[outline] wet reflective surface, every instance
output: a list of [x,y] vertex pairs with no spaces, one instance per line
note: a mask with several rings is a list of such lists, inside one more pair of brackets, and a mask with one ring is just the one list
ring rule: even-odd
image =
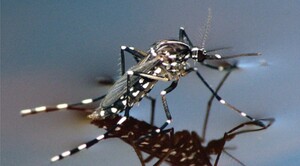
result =
[[[38,2],[21,2],[3,1],[2,6],[1,91],[1,165],[49,165],[52,156],[74,147],[100,134],[99,129],[92,125],[79,114],[65,111],[22,118],[18,113],[22,109],[45,105],[54,105],[66,102],[75,102],[91,97],[95,97],[106,93],[108,86],[98,86],[96,78],[100,76],[117,76],[120,45],[126,45],[145,50],[155,41],[166,38],[177,38],[179,27],[183,25],[194,44],[201,44],[200,29],[205,25],[208,6],[212,9],[212,24],[206,44],[207,49],[226,47],[233,47],[233,49],[222,51],[226,55],[253,52],[261,52],[263,56],[257,57],[239,58],[240,69],[233,71],[220,91],[221,96],[236,107],[257,118],[274,117],[277,121],[267,130],[240,136],[229,143],[228,146],[237,147],[229,152],[247,165],[299,165],[300,145],[298,128],[300,90],[298,86],[300,66],[299,49],[300,36],[298,16],[300,15],[299,2],[275,2],[271,4],[259,1],[243,2],[236,1],[226,2],[187,2],[175,1],[153,2],[137,2],[133,1],[109,3],[93,2],[88,3],[76,2],[72,3]],[[173,117],[173,125],[178,131],[186,129],[200,133],[204,119],[206,106],[210,93],[200,80],[193,73],[180,81],[176,90],[166,97]],[[139,165],[139,160],[131,147],[117,139],[109,139],[88,150],[55,164],[58,165],[120,165]],[[226,131],[246,120],[222,105],[214,102],[207,130],[208,139],[217,139]],[[161,125],[165,120],[159,96],[159,92],[170,84],[161,83],[151,93],[153,97],[158,97],[155,123]],[[199,69],[210,84],[215,87],[225,74],[198,65]],[[132,116],[149,121],[150,109],[149,101],[142,101],[139,106],[132,110]],[[230,165],[235,162],[227,157],[221,161]],[[128,62],[133,64],[129,55]]]

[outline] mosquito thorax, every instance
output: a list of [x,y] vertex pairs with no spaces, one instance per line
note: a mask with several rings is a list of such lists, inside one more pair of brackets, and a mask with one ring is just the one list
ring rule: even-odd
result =
[[192,58],[194,60],[198,62],[203,62],[206,58],[206,52],[204,48],[193,47],[191,50]]
[[154,56],[155,56],[159,55],[169,59],[171,61],[185,61],[188,59],[191,52],[190,50],[191,50],[190,46],[183,42],[176,40],[162,40],[153,44],[153,45],[150,49],[150,53]]
[[191,53],[191,47],[185,43],[177,40],[162,40],[153,44],[153,45],[150,49],[149,53],[154,57],[158,57],[160,59],[162,67],[166,69],[168,73],[172,75],[173,79],[177,79],[182,76],[185,75],[185,71],[187,67],[187,61],[190,57]]

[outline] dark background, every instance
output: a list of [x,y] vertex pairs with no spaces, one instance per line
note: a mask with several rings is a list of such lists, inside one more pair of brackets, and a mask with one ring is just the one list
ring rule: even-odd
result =
[[[201,37],[208,13],[208,8],[212,9],[212,23],[206,48],[234,47],[223,52],[227,55],[251,52],[261,52],[263,56],[257,57],[240,58],[241,69],[233,72],[220,92],[221,96],[235,106],[255,117],[276,117],[276,123],[266,131],[242,135],[226,145],[237,148],[229,152],[247,165],[299,165],[300,159],[299,101],[300,97],[299,78],[300,74],[300,51],[299,47],[300,37],[300,5],[299,1],[224,1],[182,1],[178,0],[158,1],[69,1],[27,1],[2,0],[1,6],[1,165],[5,166],[24,165],[50,165],[49,158],[91,139],[103,132],[90,124],[81,114],[65,111],[21,118],[19,114],[20,109],[31,108],[42,105],[53,105],[65,102],[76,102],[86,98],[99,96],[106,93],[108,87],[99,87],[94,79],[99,76],[117,77],[119,51],[121,45],[133,46],[146,51],[153,42],[162,39],[177,38],[179,27],[184,25],[193,43],[200,45],[202,41]],[[198,79],[192,74],[182,79],[177,89],[167,96],[173,119],[172,126],[177,130],[187,129],[197,131],[200,135],[206,103],[211,94]],[[132,148],[118,139],[110,139],[102,142],[90,149],[55,164],[55,166],[67,165],[140,165]],[[208,139],[220,138],[224,132],[246,120],[215,101],[208,129]],[[208,81],[215,87],[224,74],[198,65],[199,69]],[[132,116],[141,119],[149,119],[149,103],[144,101],[132,110]],[[158,97],[156,124],[161,125],[165,120],[160,100]],[[152,96],[159,97],[159,92],[169,84],[161,83],[152,91]],[[230,165],[237,164],[224,154],[220,165]]]

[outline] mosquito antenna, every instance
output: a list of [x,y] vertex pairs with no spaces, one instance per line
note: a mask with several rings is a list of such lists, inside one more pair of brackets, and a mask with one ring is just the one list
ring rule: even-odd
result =
[[211,8],[208,8],[208,15],[205,27],[205,29],[204,33],[202,37],[202,41],[201,48],[205,48],[205,43],[208,37],[209,32],[210,30],[212,17]]

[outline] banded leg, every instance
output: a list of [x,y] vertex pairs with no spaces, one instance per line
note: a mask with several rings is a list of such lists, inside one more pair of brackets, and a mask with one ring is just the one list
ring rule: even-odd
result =
[[[211,109],[213,98],[214,100],[214,95],[212,95],[209,100],[207,104],[207,108],[204,122],[202,132],[203,141],[205,141],[206,135],[206,131],[208,123],[208,121]],[[228,70],[221,81],[218,85],[216,89],[215,88],[215,93],[219,93],[218,92],[223,85],[226,80],[232,71],[232,68],[228,69]]]
[[193,71],[195,72],[198,77],[205,85],[211,92],[214,97],[222,104],[226,106],[232,110],[238,113],[243,117],[245,117],[252,121],[254,121],[263,127],[265,125],[262,122],[258,121],[256,121],[256,119],[250,116],[244,112],[240,111],[240,110],[229,103],[227,102],[218,95],[207,82],[200,73],[197,69],[198,68],[190,68],[188,69],[187,70],[188,74],[189,73]]
[[129,117],[129,112],[130,108],[129,103],[129,93],[130,78],[133,74],[133,72],[132,71],[128,71],[127,74],[127,83],[126,102],[126,106],[124,116],[122,116],[120,120],[113,126],[107,130],[104,134],[100,135],[94,139],[91,140],[78,146],[78,147],[71,150],[66,151],[62,153],[51,158],[52,163],[53,162],[57,161],[81,151],[82,150],[92,147],[94,145],[109,136],[107,135],[109,134],[113,131],[119,126],[126,121]]
[[185,42],[185,39],[187,41],[189,45],[193,47],[194,46],[190,39],[189,38],[186,32],[185,33],[185,29],[182,27],[180,27],[179,34],[179,41],[184,42]]
[[104,134],[102,134],[91,140],[76,147],[71,150],[66,151],[62,153],[51,158],[51,162],[54,162],[65,158],[79,152],[83,150],[91,147],[97,143],[104,139],[106,139],[111,132],[117,129],[118,125],[119,126],[126,121],[129,117],[129,108],[130,108],[128,104],[129,103],[128,99],[129,100],[128,96],[129,92],[129,88],[130,76],[131,75],[127,74],[127,96],[126,100],[127,106],[125,109],[125,116],[122,116],[120,120],[113,126],[107,130]]
[[124,53],[125,51],[129,53],[133,56],[137,63],[139,62],[147,56],[147,53],[144,52],[140,50],[137,50],[133,47],[121,46],[121,52],[120,50],[121,60],[121,75],[124,75],[125,73],[125,55]]
[[165,127],[171,123],[172,119],[168,106],[166,98],[166,94],[170,93],[173,90],[177,87],[178,81],[176,80],[177,81],[173,81],[170,86],[163,90],[160,94],[162,98],[162,101],[163,105],[167,120],[166,121],[160,128],[155,131],[156,133],[160,133]]
[[83,150],[89,148],[107,137],[109,133],[113,131],[113,130],[117,130],[117,127],[126,121],[127,117],[123,116],[117,123],[116,125],[115,125],[106,132],[105,133],[98,136],[96,138],[91,140],[76,147],[71,150],[66,151],[62,153],[51,158],[51,162],[54,162],[65,158]]
[[43,112],[48,112],[59,111],[64,109],[68,109],[75,106],[85,105],[90,104],[94,102],[96,102],[104,98],[106,96],[104,95],[99,97],[93,98],[85,99],[80,102],[71,104],[64,103],[56,105],[57,106],[41,106],[31,109],[25,109],[20,111],[20,114],[23,116],[32,115],[30,114],[35,114]]
[[146,99],[150,100],[151,104],[151,109],[150,120],[150,124],[153,125],[154,125],[155,112],[156,100],[156,99],[148,95],[144,96],[146,97]]

